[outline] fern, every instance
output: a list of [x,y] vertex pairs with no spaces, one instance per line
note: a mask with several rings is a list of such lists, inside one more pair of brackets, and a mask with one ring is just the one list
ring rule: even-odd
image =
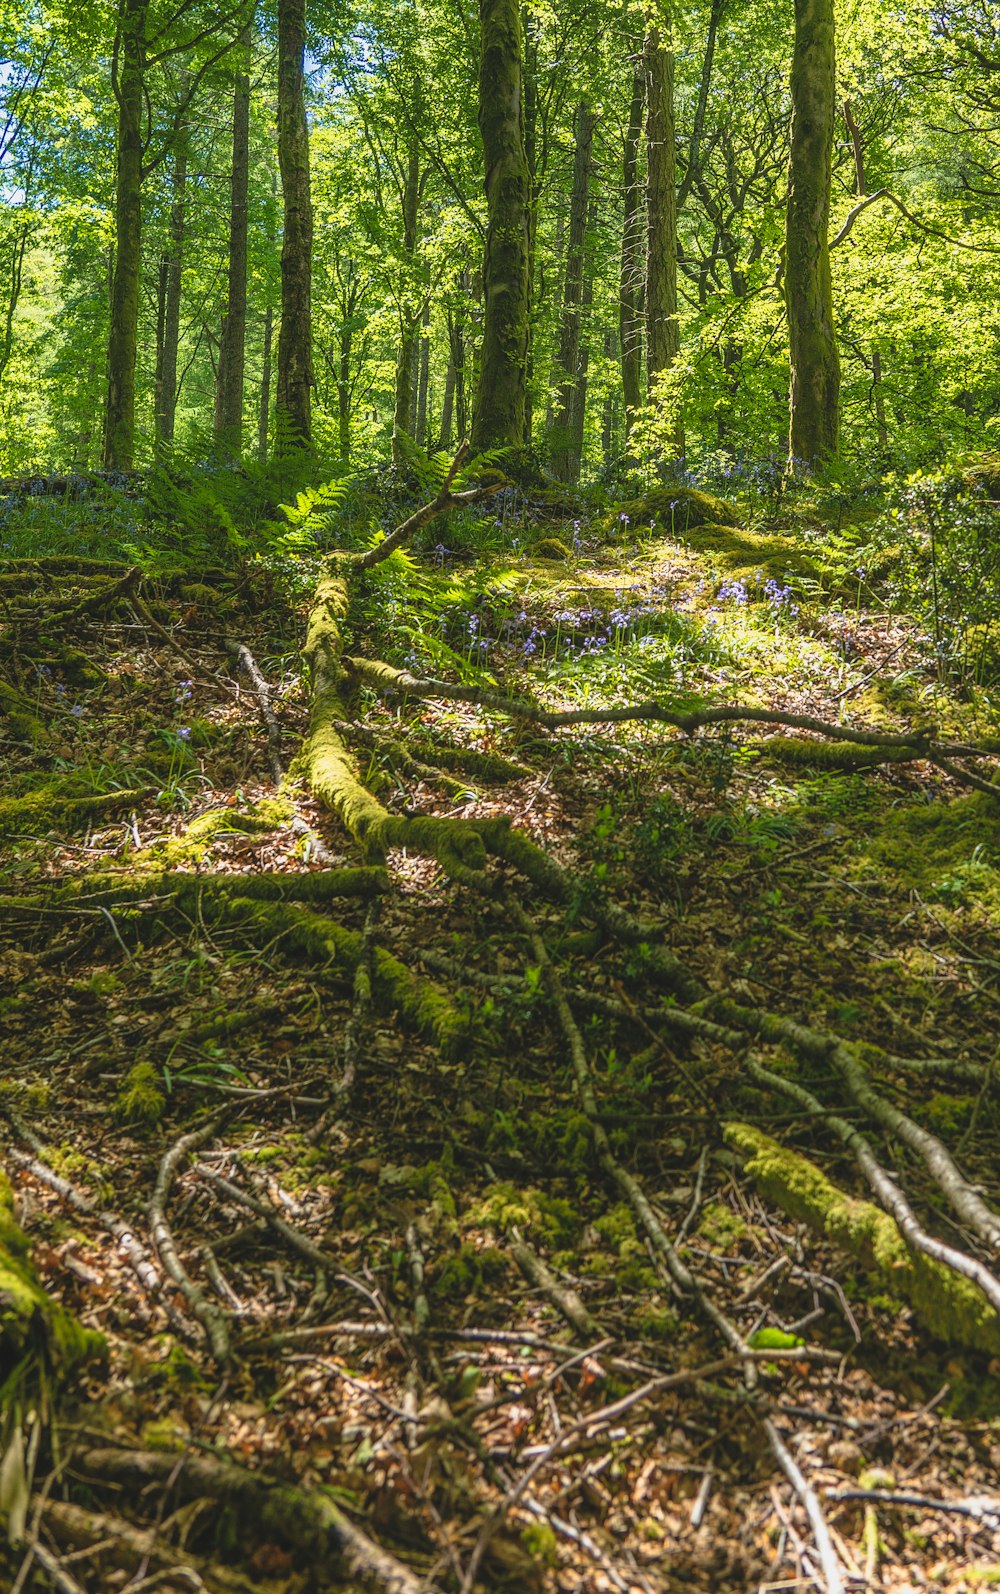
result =
[[282,552],[297,554],[316,551],[317,545],[329,546],[334,540],[334,532],[353,484],[353,477],[344,477],[299,491],[293,504],[281,503],[279,508],[288,524],[288,530],[282,529],[277,539]]

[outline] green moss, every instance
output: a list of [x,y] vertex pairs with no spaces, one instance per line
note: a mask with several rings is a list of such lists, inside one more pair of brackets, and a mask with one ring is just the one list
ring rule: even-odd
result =
[[432,1269],[429,1284],[431,1294],[439,1299],[459,1300],[481,1292],[486,1285],[496,1287],[508,1278],[511,1270],[510,1260],[505,1253],[494,1247],[478,1247],[468,1241]]
[[934,895],[939,901],[974,901],[1000,920],[1000,797],[995,801],[985,794],[975,793],[946,803],[908,803],[886,810],[880,827],[868,846],[867,859],[879,869],[889,869],[904,889]]
[[921,754],[917,746],[884,748],[869,747],[843,742],[827,742],[812,738],[789,736],[772,736],[760,743],[760,751],[780,763],[797,767],[808,767],[826,771],[842,771],[847,773],[888,764],[908,762]]
[[185,864],[196,865],[205,860],[216,837],[224,833],[269,834],[288,824],[294,812],[291,802],[286,798],[277,797],[260,800],[249,812],[239,813],[231,808],[211,809],[192,820],[181,835],[156,844],[135,858],[146,857],[166,867],[178,867]]
[[[61,1379],[82,1363],[101,1358],[106,1350],[103,1336],[84,1327],[48,1295],[31,1260],[29,1242],[13,1217],[13,1192],[5,1173],[0,1169],[0,1370],[8,1379],[3,1388],[5,1402],[21,1391],[26,1401],[37,1398],[36,1380],[44,1383],[50,1375]],[[12,1389],[8,1378],[14,1369],[18,1390]]]
[[794,539],[774,534],[757,533],[725,525],[705,524],[677,534],[679,540],[699,552],[713,555],[717,564],[730,578],[759,571],[765,576],[782,582],[791,576],[804,576],[814,580],[820,580],[822,572],[812,555],[806,553]]
[[624,1204],[618,1204],[595,1220],[593,1226],[596,1231],[605,1242],[619,1252],[627,1244],[638,1244],[638,1234],[634,1216],[630,1207]]
[[571,558],[571,550],[560,539],[553,537],[545,537],[531,545],[529,551],[530,557],[552,561],[564,561]]
[[73,829],[125,808],[133,806],[147,794],[143,788],[77,795],[80,780],[67,781],[56,779],[46,786],[20,796],[0,799],[0,836],[13,833],[38,835],[53,830]]
[[528,1236],[533,1236],[552,1246],[566,1245],[575,1239],[581,1229],[581,1218],[566,1200],[533,1187],[521,1188],[502,1180],[489,1187],[483,1196],[464,1213],[463,1221],[467,1224],[491,1228],[502,1235],[515,1226]]
[[84,984],[82,989],[91,995],[99,997],[114,995],[121,987],[121,983],[117,975],[110,971],[96,971]]
[[49,734],[44,724],[36,713],[33,704],[5,682],[0,681],[0,714],[4,715],[14,736],[37,746],[45,745],[49,740]]
[[932,1095],[920,1110],[919,1116],[936,1132],[953,1132],[963,1130],[968,1123],[976,1105],[977,1098],[973,1096],[955,1096],[939,1092]]
[[816,1166],[748,1124],[730,1123],[725,1128],[725,1139],[747,1158],[746,1171],[766,1198],[794,1219],[805,1222],[853,1257],[876,1278],[881,1288],[904,1297],[931,1332],[945,1341],[996,1354],[1000,1351],[1000,1319],[981,1292],[969,1281],[922,1254],[909,1251],[892,1217],[870,1202],[850,1197],[833,1185]]
[[185,602],[205,606],[217,611],[230,606],[230,600],[216,588],[197,582],[186,582],[177,589],[179,597]]
[[520,1542],[527,1553],[551,1568],[557,1565],[557,1540],[555,1532],[548,1522],[539,1521],[528,1524],[520,1533]]
[[642,1338],[650,1340],[672,1341],[677,1338],[680,1326],[676,1314],[665,1307],[648,1307],[638,1317],[636,1326]]
[[723,1202],[714,1200],[706,1203],[701,1213],[696,1231],[709,1247],[722,1250],[729,1249],[747,1236],[749,1232],[747,1224]]
[[159,1072],[153,1064],[147,1061],[135,1063],[126,1076],[116,1098],[115,1113],[119,1120],[126,1123],[141,1125],[151,1125],[157,1123],[165,1111],[166,1101]]
[[688,486],[669,485],[653,489],[642,498],[619,504],[601,524],[603,529],[614,531],[620,530],[623,516],[627,517],[630,528],[648,527],[652,520],[673,535],[682,535],[705,524],[734,527],[740,526],[742,516],[736,506],[711,494]]
[[550,1159],[569,1173],[581,1173],[587,1170],[593,1162],[593,1140],[591,1126],[585,1115],[572,1109],[563,1109],[556,1113],[530,1113],[525,1124],[525,1142],[536,1154],[546,1160]]

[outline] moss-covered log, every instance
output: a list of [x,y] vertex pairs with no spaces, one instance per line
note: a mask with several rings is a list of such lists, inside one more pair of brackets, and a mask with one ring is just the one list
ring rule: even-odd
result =
[[929,1257],[909,1250],[893,1218],[870,1202],[851,1197],[834,1185],[813,1163],[748,1124],[730,1122],[725,1129],[725,1139],[747,1158],[746,1169],[763,1196],[791,1217],[804,1222],[852,1256],[877,1278],[881,1287],[907,1301],[930,1332],[947,1342],[996,1354],[1000,1353],[1000,1318],[974,1284]]
[[760,745],[760,751],[781,763],[795,767],[811,767],[848,773],[891,764],[901,764],[927,758],[927,747],[919,745],[867,748],[840,742],[832,743],[798,737],[776,737],[765,739]]
[[237,1515],[247,1532],[261,1532],[291,1546],[299,1559],[322,1566],[325,1574],[337,1569],[351,1579],[352,1585],[382,1590],[389,1594],[434,1594],[435,1584],[423,1580],[368,1538],[342,1510],[330,1493],[320,1486],[307,1490],[263,1472],[251,1472],[213,1456],[155,1451],[92,1450],[79,1455],[78,1464],[83,1473],[136,1491],[148,1485],[170,1485],[187,1498],[209,1497]]
[[145,788],[128,789],[85,795],[67,795],[48,787],[19,796],[0,799],[0,836],[15,834],[39,834],[54,829],[70,829],[136,805],[149,794]]
[[4,682],[0,681],[0,715],[5,717],[11,730],[15,736],[36,745],[44,745],[49,739],[48,731],[36,712],[33,704],[21,693]]
[[[296,949],[327,969],[352,977],[365,952],[363,935],[309,910],[285,903],[264,902],[236,896],[218,901],[218,916],[222,921],[256,931],[258,940],[280,940],[284,946]],[[468,1034],[468,1020],[454,1006],[449,996],[432,982],[418,976],[383,948],[376,948],[373,958],[373,990],[376,1002],[384,1009],[396,1009],[405,1022],[434,1039],[446,1053],[456,1050]]]
[[392,815],[360,781],[355,761],[336,726],[350,717],[343,697],[347,679],[341,660],[341,624],[348,612],[349,592],[346,580],[337,574],[327,577],[318,586],[310,616],[304,652],[310,671],[312,688],[309,732],[306,747],[306,767],[313,792],[332,809],[371,860],[381,860],[390,846],[407,847],[436,859],[452,877],[467,882],[485,872],[486,850],[476,827],[460,820],[430,816],[411,818]]
[[14,1218],[13,1190],[5,1172],[0,1168],[0,1389],[3,1397],[0,1406],[18,1394],[14,1385],[30,1384],[34,1375],[63,1379],[81,1364],[103,1357],[105,1342],[101,1334],[85,1328],[47,1293],[31,1260],[29,1240]]

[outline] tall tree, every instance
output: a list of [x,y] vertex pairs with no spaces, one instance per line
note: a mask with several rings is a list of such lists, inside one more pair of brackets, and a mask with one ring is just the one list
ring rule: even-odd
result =
[[785,285],[790,347],[789,465],[815,467],[835,453],[838,445],[840,366],[834,325],[829,243],[831,171],[835,110],[835,33],[833,0],[795,0],[795,27],[791,76],[792,117],[786,228]]
[[115,211],[115,262],[111,296],[107,402],[103,462],[108,470],[129,470],[134,462],[135,430],[135,388],[141,248],[141,197],[143,149],[142,122],[149,0],[121,0],[112,83],[118,109],[116,194]]
[[582,438],[581,304],[585,271],[585,250],[593,149],[593,135],[596,118],[587,101],[580,101],[575,118],[575,152],[570,204],[570,219],[561,326],[556,365],[559,387],[554,422],[554,444],[550,466],[557,478],[569,482],[579,478],[580,458],[576,444],[577,420]]
[[311,412],[312,360],[311,292],[313,224],[310,190],[309,138],[305,104],[304,64],[306,40],[306,0],[278,0],[278,148],[283,200],[284,224],[281,264],[281,317],[278,342],[276,400],[279,419],[278,436],[282,446],[309,447],[312,436]]
[[484,152],[488,226],[483,273],[485,310],[472,442],[477,449],[520,444],[524,438],[529,320],[529,244],[530,178],[524,149],[522,81],[523,57],[520,17],[516,0],[480,0],[481,47],[478,114]]
[[[648,24],[644,45],[646,93],[647,210],[646,311],[647,364],[650,389],[653,393],[657,379],[674,365],[680,348],[678,312],[676,159],[675,140],[674,95],[675,62],[670,19],[662,10]],[[675,440],[678,454],[683,452],[683,435],[678,423]]]
[[622,169],[624,210],[620,259],[619,331],[622,388],[625,411],[625,434],[627,442],[634,412],[641,403],[643,286],[641,190],[638,175],[638,155],[645,98],[645,72],[641,49],[637,49],[633,72],[627,124],[625,132]]
[[247,276],[250,100],[249,58],[251,35],[249,21],[243,30],[239,48],[243,58],[234,83],[232,130],[232,155],[227,293],[219,353],[215,400],[215,433],[220,444],[236,458],[241,454],[242,438],[247,305]]
[[414,138],[411,142],[406,161],[402,193],[403,247],[408,279],[403,285],[400,298],[399,327],[399,340],[397,352],[393,430],[393,456],[397,467],[403,463],[404,457],[400,440],[403,435],[412,435],[414,431],[410,413],[415,407],[414,376],[415,324],[409,300],[410,279],[415,268],[420,192],[420,165],[419,148]]
[[186,183],[188,158],[186,128],[181,128],[177,140],[171,174],[171,200],[168,241],[160,259],[158,290],[154,405],[156,437],[160,444],[169,444],[174,439],[176,406],[184,243],[186,220]]

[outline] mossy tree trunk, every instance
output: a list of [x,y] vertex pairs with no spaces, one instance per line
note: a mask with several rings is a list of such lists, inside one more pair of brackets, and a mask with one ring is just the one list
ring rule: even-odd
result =
[[523,56],[520,17],[516,0],[480,0],[481,46],[478,119],[483,141],[488,222],[483,277],[485,306],[482,348],[472,439],[477,450],[522,443],[525,429],[529,314],[529,244],[530,180],[524,145],[522,85]]
[[238,45],[243,60],[235,78],[233,102],[231,195],[227,303],[223,322],[215,396],[215,434],[220,445],[236,459],[241,455],[246,340],[250,93],[249,67],[250,27],[246,24]]
[[[415,321],[407,302],[410,285],[408,281],[402,284],[399,314],[399,340],[396,364],[393,434],[393,456],[396,466],[402,466],[405,457],[399,442],[402,435],[412,435],[414,429],[411,419],[411,413],[414,384],[414,339]],[[405,261],[410,273],[415,269],[420,190],[419,149],[414,139],[409,148],[402,196],[403,244]]]
[[834,323],[828,232],[835,105],[835,29],[833,0],[795,0],[795,28],[791,77],[792,121],[786,228],[785,286],[790,345],[789,464],[813,468],[836,452],[838,441],[840,370]]
[[186,126],[179,128],[171,177],[172,198],[170,214],[168,246],[161,255],[155,377],[155,424],[157,441],[162,444],[171,443],[174,437],[177,396],[177,379],[184,243],[186,223],[186,195],[187,147]]
[[[674,104],[674,57],[670,18],[661,10],[647,28],[644,47],[646,97],[647,195],[646,318],[647,365],[650,394],[654,393],[657,379],[673,366],[679,353],[676,164]],[[683,435],[678,423],[674,440],[678,455],[683,452]]]
[[621,252],[619,325],[622,386],[625,415],[625,438],[627,446],[633,414],[641,402],[643,291],[642,255],[642,193],[638,177],[638,154],[645,100],[645,72],[641,49],[637,47],[628,120],[624,141],[623,164],[624,213]]
[[278,342],[277,377],[278,440],[281,446],[308,447],[311,441],[312,334],[311,323],[311,284],[313,221],[310,188],[310,161],[304,90],[304,58],[306,39],[306,0],[278,0],[278,148],[283,198],[284,224],[281,264],[281,319]]
[[134,460],[135,436],[135,387],[141,246],[142,122],[148,0],[123,0],[116,39],[116,68],[113,85],[118,107],[114,270],[111,296],[104,448],[104,463],[106,470],[131,470]]
[[584,279],[586,235],[592,165],[593,134],[596,118],[587,101],[580,101],[575,118],[575,153],[570,205],[570,226],[564,285],[563,310],[556,364],[559,388],[554,419],[554,443],[551,462],[553,472],[558,479],[573,483],[579,476],[580,460],[574,445],[575,424],[582,380],[581,366],[581,315]]

